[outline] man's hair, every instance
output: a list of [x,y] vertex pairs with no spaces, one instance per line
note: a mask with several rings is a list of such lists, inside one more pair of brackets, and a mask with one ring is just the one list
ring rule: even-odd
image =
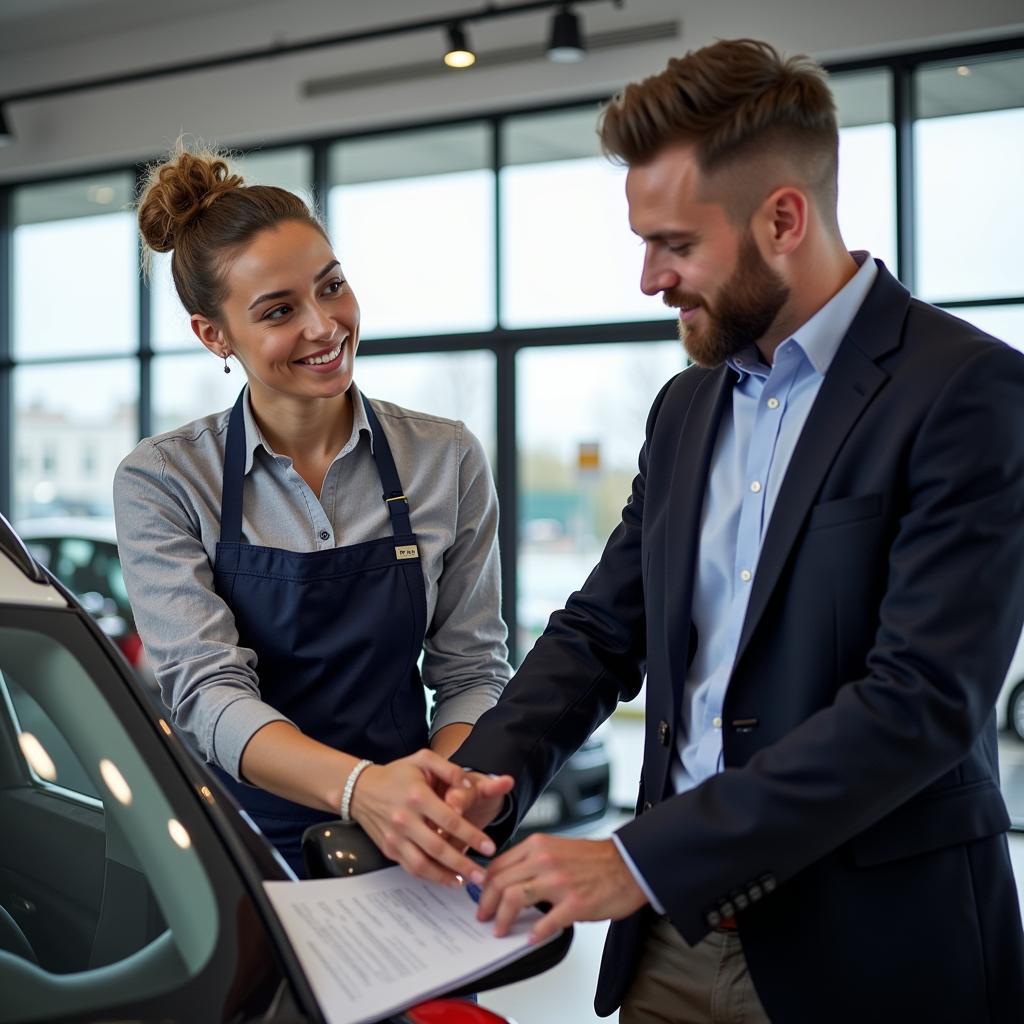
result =
[[[600,141],[608,157],[631,166],[651,161],[665,146],[676,144],[692,145],[704,180],[725,169],[747,171],[747,180],[758,181],[757,165],[768,159],[783,160],[813,194],[823,215],[834,220],[837,188],[838,132],[834,101],[821,66],[804,55],[784,59],[770,44],[752,39],[723,40],[671,60],[663,72],[627,86],[604,107],[599,126]],[[761,177],[762,187],[778,185]]]

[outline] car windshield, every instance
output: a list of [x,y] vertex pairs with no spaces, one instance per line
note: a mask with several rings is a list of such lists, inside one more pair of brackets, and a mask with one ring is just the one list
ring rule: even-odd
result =
[[[42,1020],[138,1001],[146,1003],[198,976],[211,961],[221,928],[213,885],[192,838],[200,808],[187,792],[173,794],[158,779],[139,746],[107,698],[122,681],[76,613],[0,607],[0,819],[3,837],[0,851],[0,1022]],[[142,732],[153,730],[140,714]],[[149,747],[161,741],[146,736]]]

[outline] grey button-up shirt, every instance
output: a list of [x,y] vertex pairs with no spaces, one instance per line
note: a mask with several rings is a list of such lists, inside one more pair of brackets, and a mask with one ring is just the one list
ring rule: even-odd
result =
[[[204,756],[237,778],[242,751],[253,734],[271,721],[288,719],[260,698],[257,656],[240,644],[231,610],[214,591],[213,566],[219,531],[224,455],[230,409],[141,442],[120,464],[114,479],[114,509],[124,577],[137,625],[173,721]],[[426,590],[427,626],[422,667],[424,684],[435,692],[430,733],[452,723],[472,723],[497,700],[512,671],[507,661],[506,628],[500,616],[500,574],[496,536],[498,511],[493,482],[481,444],[462,423],[373,400],[373,406],[390,443],[418,540]],[[391,527],[371,446],[371,431],[355,384],[350,390],[354,410],[353,433],[328,469],[319,498],[295,470],[289,457],[275,454],[261,435],[245,395],[246,456],[242,530],[247,543],[298,551],[314,551],[391,536]]]

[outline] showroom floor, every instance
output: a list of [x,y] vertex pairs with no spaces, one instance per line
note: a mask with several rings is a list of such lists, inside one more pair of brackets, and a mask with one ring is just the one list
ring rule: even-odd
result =
[[[596,1024],[600,1021],[617,1021],[617,1014],[609,1018],[600,1018],[593,1012],[592,999],[607,924],[584,923],[576,926],[574,941],[568,955],[556,968],[532,980],[482,994],[480,1000],[483,1005],[502,1013],[519,1024],[544,1024],[557,1019],[558,1024]],[[638,777],[642,743],[642,728],[639,722],[616,722],[601,732],[617,770],[612,783],[612,802],[621,805],[631,802],[633,781]],[[1024,746],[1010,739],[999,744],[1005,795],[1014,819],[1024,825]],[[1018,884],[1018,892],[1024,906],[1024,832],[1010,834],[1010,849]],[[607,836],[628,817],[621,813],[613,813],[591,828],[573,834],[595,839]],[[557,1016],[551,1011],[557,1006]]]

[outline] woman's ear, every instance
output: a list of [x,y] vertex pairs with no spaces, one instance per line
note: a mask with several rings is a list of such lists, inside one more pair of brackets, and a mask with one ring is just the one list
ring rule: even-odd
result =
[[222,329],[213,321],[200,314],[192,314],[190,321],[191,328],[197,337],[206,348],[219,358],[225,358],[232,354],[230,345]]

